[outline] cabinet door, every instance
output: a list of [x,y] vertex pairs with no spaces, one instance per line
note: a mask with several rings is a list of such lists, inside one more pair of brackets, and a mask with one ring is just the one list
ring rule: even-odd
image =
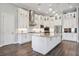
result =
[[29,12],[23,9],[19,8],[18,9],[18,28],[28,28],[29,24]]
[[1,27],[2,37],[1,41],[2,39],[2,45],[4,45],[11,44],[15,42],[15,18],[14,14],[6,13],[2,12],[4,13],[1,13]]

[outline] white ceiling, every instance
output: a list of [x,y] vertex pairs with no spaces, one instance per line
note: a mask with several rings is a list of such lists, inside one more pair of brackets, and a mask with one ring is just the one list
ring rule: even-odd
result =
[[[18,3],[14,4],[16,5],[23,8],[30,10],[30,9],[35,11],[36,13],[40,14],[47,15],[51,16],[56,14],[60,14],[65,10],[72,9],[70,8],[78,7],[79,5],[78,3]],[[49,12],[49,8],[50,9],[52,8],[52,12],[51,10]]]

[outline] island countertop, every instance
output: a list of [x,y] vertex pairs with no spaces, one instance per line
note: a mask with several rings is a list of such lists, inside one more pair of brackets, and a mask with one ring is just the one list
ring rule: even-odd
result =
[[60,36],[61,34],[60,33],[56,34],[52,33],[33,33],[32,35],[43,37],[51,37]]

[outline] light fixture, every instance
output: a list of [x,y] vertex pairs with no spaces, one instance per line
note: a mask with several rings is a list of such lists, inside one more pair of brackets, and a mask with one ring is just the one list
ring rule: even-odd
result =
[[42,9],[38,8],[36,8],[40,11]]
[[54,14],[55,12],[56,11],[51,12]]
[[49,8],[50,13],[52,10],[52,8]]
[[49,7],[53,6],[51,5],[53,4],[49,4]]
[[73,6],[69,6],[69,8],[73,8]]
[[42,4],[38,3],[38,7],[39,6]]
[[56,13],[55,15],[57,16],[59,14]]

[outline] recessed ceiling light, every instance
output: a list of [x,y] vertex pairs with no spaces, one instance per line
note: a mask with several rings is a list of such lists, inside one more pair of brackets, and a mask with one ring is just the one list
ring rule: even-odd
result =
[[49,7],[53,6],[51,5],[53,4],[49,4]]
[[55,13],[55,11],[51,12],[54,13]]
[[49,11],[52,11],[52,8],[49,8]]
[[42,4],[38,3],[38,7],[39,6]]
[[55,15],[57,16],[59,14],[56,13]]
[[73,8],[73,6],[69,6],[69,8]]
[[39,11],[42,9],[38,8]]

